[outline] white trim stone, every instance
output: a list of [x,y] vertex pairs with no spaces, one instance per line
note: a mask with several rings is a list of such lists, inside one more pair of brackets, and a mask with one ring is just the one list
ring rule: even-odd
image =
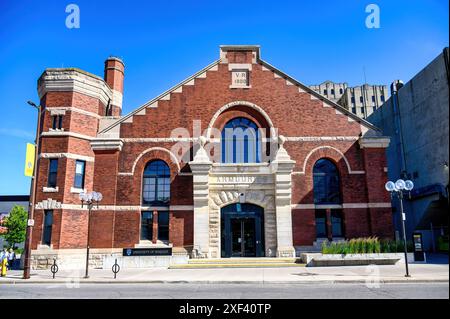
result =
[[98,138],[97,139],[93,139],[90,143],[92,150],[116,150],[121,151],[123,146],[123,144],[122,140],[118,139],[106,139]]
[[46,199],[48,200],[44,200],[35,204],[35,209],[46,209],[44,210],[51,209],[61,209],[61,202],[59,202],[50,198]]
[[359,143],[361,148],[386,148],[388,147],[390,142],[390,138],[388,137],[363,137],[359,139]]
[[245,70],[252,71],[252,64],[246,63],[229,63],[228,66],[228,71],[239,70]]
[[42,192],[45,193],[55,193],[59,192],[59,187],[57,186],[55,187],[43,187]]
[[62,114],[63,115],[67,112],[74,112],[85,115],[93,117],[97,119],[103,118],[101,116],[95,113],[84,110],[76,107],[68,106],[63,106],[61,107],[47,107],[46,110],[52,115],[58,115]]
[[39,158],[45,158],[49,159],[56,158],[65,158],[78,160],[82,160],[88,162],[94,162],[95,158],[93,157],[82,155],[71,153],[41,153],[40,155],[39,153]]
[[86,189],[77,188],[73,187],[71,187],[70,190],[71,193],[75,193],[80,194],[78,193],[86,192]]
[[38,92],[40,100],[47,92],[53,91],[68,92],[75,92],[90,96],[99,100],[105,105],[107,105],[109,101],[113,97],[113,93],[104,80],[99,77],[93,75],[86,72],[71,68],[63,68],[59,69],[48,69],[40,76],[38,83]]
[[373,202],[371,203],[354,203],[332,204],[292,204],[291,207],[293,209],[299,209],[297,210],[305,209],[309,209],[307,210],[314,209],[352,209],[379,208],[390,208],[392,207],[390,202],[379,202],[377,203]]
[[82,134],[74,132],[54,131],[50,131],[48,132],[43,132],[41,133],[41,137],[73,137],[86,140],[90,140],[89,141],[95,138],[95,137]]

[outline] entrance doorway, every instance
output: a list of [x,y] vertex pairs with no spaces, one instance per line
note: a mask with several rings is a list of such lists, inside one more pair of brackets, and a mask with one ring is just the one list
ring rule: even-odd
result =
[[228,257],[260,257],[264,256],[263,227],[263,209],[258,206],[250,204],[243,204],[237,203],[222,208],[221,213],[221,256],[225,258]]

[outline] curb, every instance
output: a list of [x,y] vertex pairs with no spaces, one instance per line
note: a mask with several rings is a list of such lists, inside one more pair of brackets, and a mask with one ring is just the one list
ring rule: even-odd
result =
[[[366,283],[371,280],[355,280],[351,279],[349,280],[333,280],[289,281],[221,281],[213,280],[197,281],[175,280],[132,280],[134,281],[126,280],[97,280],[85,281],[81,280],[75,283],[80,285],[91,284],[334,284],[355,284]],[[72,281],[56,279],[45,280],[34,280],[12,279],[10,280],[0,281],[1,284],[19,285],[34,284],[67,284],[65,283],[76,284]],[[449,283],[449,279],[413,279],[387,279],[378,281],[380,284],[401,283]]]

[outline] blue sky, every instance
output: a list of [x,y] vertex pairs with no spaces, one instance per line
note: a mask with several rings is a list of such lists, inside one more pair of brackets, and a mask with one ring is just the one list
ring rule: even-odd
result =
[[[364,68],[368,83],[389,84],[395,79],[402,79],[406,82],[440,53],[444,46],[448,46],[448,0],[401,1],[328,1],[324,0],[308,1],[205,1],[195,0],[173,1],[15,1],[0,0],[0,90],[3,114],[0,118],[0,195],[29,193],[30,179],[23,175],[26,142],[33,142],[36,122],[36,112],[25,103],[30,99],[37,102],[36,81],[46,67],[77,67],[99,75],[103,75],[103,62],[110,54],[122,57],[126,64],[124,106],[123,111],[127,113],[218,58],[220,44],[260,44],[262,58],[305,84],[317,84],[327,80],[347,82],[352,86],[364,82]],[[369,29],[365,27],[366,5],[376,3],[380,9],[380,29]],[[72,2],[80,7],[80,29],[68,29],[65,25],[66,16],[65,9]]]

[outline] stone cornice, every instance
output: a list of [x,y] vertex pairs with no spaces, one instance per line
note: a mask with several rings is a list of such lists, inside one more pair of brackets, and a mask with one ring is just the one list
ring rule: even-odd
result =
[[359,140],[359,144],[361,148],[386,148],[388,147],[390,142],[390,138],[388,137],[361,137]]
[[122,140],[118,139],[92,139],[90,143],[92,150],[96,151],[97,150],[114,150],[121,151],[123,146],[123,144]]
[[48,92],[56,91],[61,92],[70,92],[72,91],[87,95],[99,99],[105,106],[113,97],[113,93],[112,91],[103,79],[87,72],[74,68],[54,68],[52,69],[46,69],[39,79],[38,82],[38,90],[39,98],[41,98]]

